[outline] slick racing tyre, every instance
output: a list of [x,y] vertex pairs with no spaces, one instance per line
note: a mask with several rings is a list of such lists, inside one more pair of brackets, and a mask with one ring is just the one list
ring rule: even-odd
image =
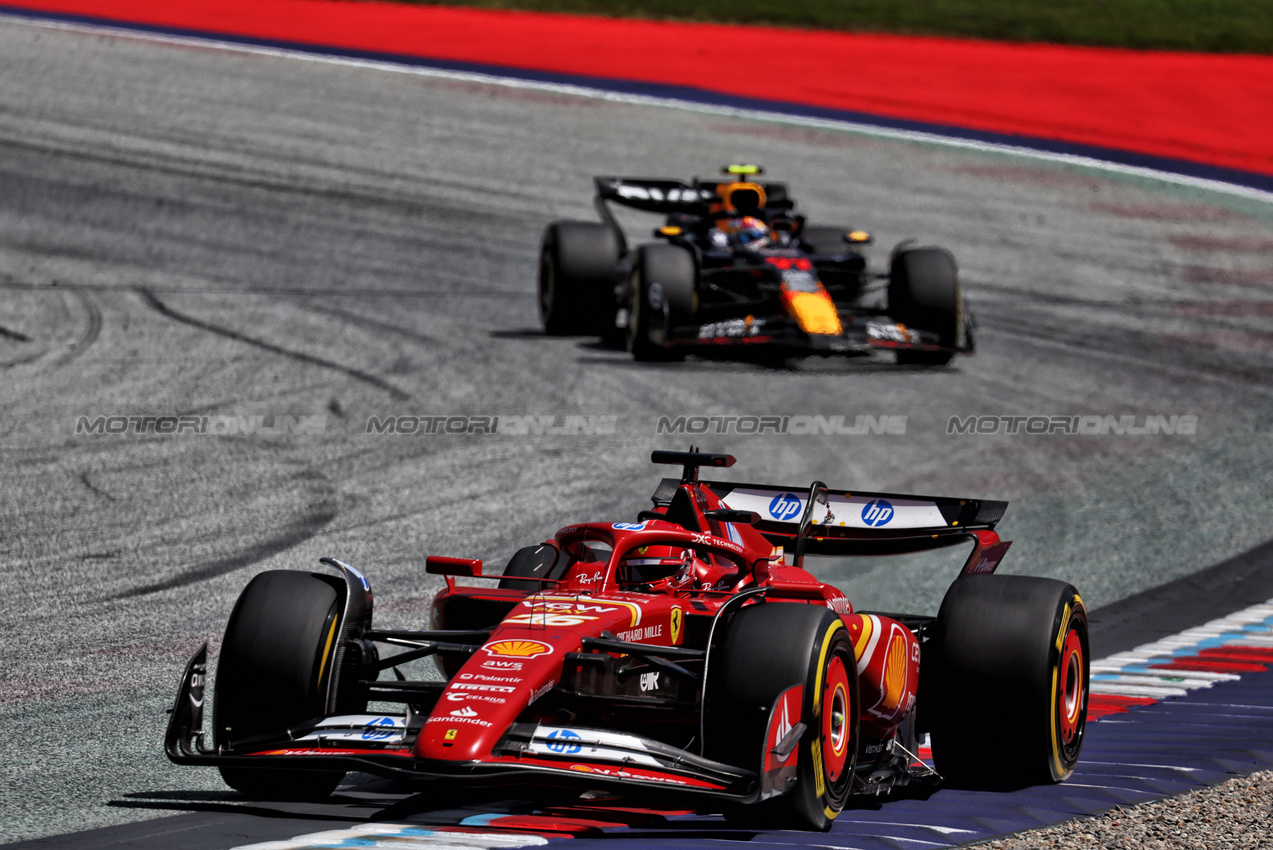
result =
[[[927,247],[898,250],[892,258],[888,291],[888,311],[893,320],[908,327],[936,333],[942,346],[960,347],[964,341],[965,323],[963,299],[955,261],[950,252],[944,248]],[[896,354],[898,363],[926,365],[946,365],[952,358],[954,353],[947,351],[936,352],[899,350]]]
[[[214,706],[214,739],[218,746],[235,749],[237,743],[258,736],[282,734],[291,726],[325,715],[327,691],[335,660],[345,591],[340,578],[306,572],[278,570],[258,574],[242,592],[231,614],[224,637],[216,675]],[[342,780],[343,772],[222,766],[220,770],[226,783],[248,796],[268,799],[306,800],[326,798]],[[342,706],[354,714],[365,710],[365,702],[360,706]]]
[[1088,628],[1085,607],[1074,587],[1062,581],[1036,577],[987,575],[959,578],[947,592],[934,625],[931,656],[927,651],[921,669],[921,703],[925,702],[923,720],[929,727],[936,770],[950,782],[977,787],[1011,787],[1059,782],[1069,777],[1077,763],[1085,731],[1089,678]]
[[559,559],[560,552],[554,546],[542,545],[524,547],[516,551],[507,564],[498,585],[499,589],[509,589],[531,591],[541,590],[545,587],[544,580],[552,580],[560,577],[554,569]]
[[623,249],[621,236],[615,229],[600,223],[563,221],[551,224],[545,231],[541,245],[538,279],[538,297],[541,320],[546,333],[552,335],[596,334],[605,335],[613,331],[616,310],[615,291],[616,273]]
[[666,347],[666,330],[691,321],[695,310],[695,285],[697,274],[693,257],[688,251],[672,245],[653,244],[639,247],[633,267],[629,290],[631,294],[627,340],[627,348],[636,360],[646,362],[683,359],[683,353]]
[[771,602],[742,608],[730,621],[722,641],[709,653],[705,699],[705,756],[754,771],[762,766],[767,755],[769,722],[780,697],[795,685],[804,687],[800,715],[785,717],[790,726],[802,721],[806,728],[792,755],[796,760],[796,784],[781,796],[725,813],[731,821],[759,826],[828,830],[842,809],[852,784],[858,747],[858,687],[854,648],[842,619],[824,607],[794,602]]

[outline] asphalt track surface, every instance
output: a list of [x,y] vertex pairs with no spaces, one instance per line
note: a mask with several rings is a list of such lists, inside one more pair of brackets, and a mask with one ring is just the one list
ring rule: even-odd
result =
[[[1191,575],[1273,538],[1267,475],[1273,386],[1273,210],[1252,200],[1057,165],[837,132],[409,74],[67,31],[0,19],[0,439],[7,476],[0,494],[0,747],[0,839],[13,841],[241,803],[210,771],[173,768],[160,753],[164,714],[186,655],[220,632],[239,588],[261,568],[305,568],[324,555],[340,556],[370,574],[385,627],[419,625],[436,583],[421,571],[426,553],[502,558],[572,520],[626,518],[642,508],[660,473],[647,463],[649,449],[689,441],[655,434],[659,415],[906,415],[905,435],[712,435],[698,442],[739,455],[736,479],[1011,499],[1001,531],[1016,542],[1003,570],[1070,579],[1093,609]],[[585,339],[547,339],[538,334],[532,294],[537,237],[548,219],[591,216],[588,176],[606,173],[687,176],[738,160],[762,162],[788,183],[811,219],[872,229],[881,268],[889,246],[908,236],[954,248],[979,326],[979,354],[938,371],[900,369],[882,360],[789,363],[782,368],[701,362],[649,368]],[[1199,417],[1193,435],[948,435],[950,417],[1083,414]],[[824,570],[863,607],[933,611],[952,573],[927,562],[902,560]],[[600,434],[367,435],[369,415],[602,416]],[[75,434],[79,417],[162,415],[322,417],[322,434]]]
[[1129,50],[651,20],[347,0],[3,0],[0,10],[177,34],[216,35],[229,41],[367,57],[393,56],[398,61],[536,80],[599,86],[604,89],[860,123],[894,131],[927,132],[984,143],[1017,145],[1232,182],[1273,192],[1273,57]]

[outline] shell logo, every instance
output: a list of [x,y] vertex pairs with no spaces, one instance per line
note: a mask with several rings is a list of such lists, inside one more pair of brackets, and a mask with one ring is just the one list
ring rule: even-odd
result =
[[883,683],[884,691],[882,702],[883,706],[886,710],[891,711],[897,708],[905,690],[908,670],[907,665],[906,639],[899,633],[895,633],[890,643],[888,651]]
[[488,655],[503,657],[532,658],[553,653],[552,647],[544,643],[530,640],[501,640],[482,647]]

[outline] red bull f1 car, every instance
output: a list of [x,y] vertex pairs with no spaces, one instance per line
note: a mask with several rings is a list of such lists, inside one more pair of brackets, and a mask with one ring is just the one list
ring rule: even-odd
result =
[[[547,226],[541,245],[538,280],[539,310],[548,334],[596,334],[623,342],[636,359],[646,361],[680,359],[687,353],[863,355],[882,350],[893,351],[901,364],[944,365],[957,353],[973,353],[972,320],[965,307],[955,260],[949,250],[904,242],[893,249],[888,273],[870,272],[864,252],[871,235],[859,229],[808,225],[781,183],[757,181],[762,170],[755,166],[728,166],[724,178],[712,181],[595,177],[595,203],[601,222],[557,221]],[[631,247],[609,204],[663,215],[663,224],[653,231],[658,241]]]
[[[245,587],[229,618],[216,671],[211,735],[202,730],[207,644],[191,658],[182,677],[166,736],[166,754],[179,764],[216,765],[229,786],[258,798],[317,799],[332,793],[348,770],[377,774],[419,787],[508,786],[653,798],[771,826],[826,829],[852,800],[914,784],[924,791],[944,778],[984,787],[1059,782],[1075,769],[1084,735],[1090,669],[1085,607],[1074,587],[1059,580],[994,574],[1009,545],[994,533],[1006,502],[834,490],[817,481],[804,488],[701,480],[699,469],[731,466],[731,455],[655,451],[653,461],[682,466],[682,476],[661,481],[650,509],[629,520],[573,524],[515,553],[502,571],[490,576],[477,559],[429,556],[425,570],[446,580],[416,629],[383,629],[373,622],[373,595],[367,577],[349,564],[326,558],[330,573],[283,570],[260,573]],[[935,617],[864,611],[804,568],[806,557],[913,552],[963,544],[970,550]],[[931,745],[932,766],[917,757],[924,735]],[[432,675],[404,673],[431,664]]]

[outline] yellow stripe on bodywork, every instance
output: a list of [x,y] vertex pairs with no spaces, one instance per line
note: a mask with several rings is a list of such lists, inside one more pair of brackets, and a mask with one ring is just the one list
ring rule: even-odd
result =
[[835,305],[825,292],[786,292],[786,300],[790,313],[796,320],[801,330],[808,334],[839,335],[843,330]]

